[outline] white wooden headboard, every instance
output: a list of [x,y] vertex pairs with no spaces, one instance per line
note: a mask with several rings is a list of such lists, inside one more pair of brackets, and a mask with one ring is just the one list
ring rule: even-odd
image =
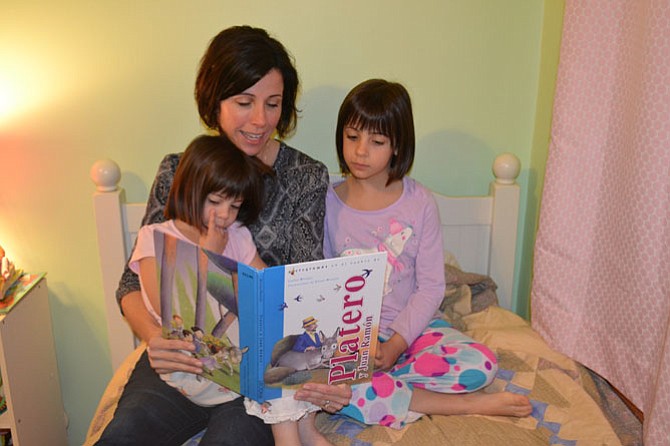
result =
[[[514,154],[504,153],[495,158],[492,168],[495,178],[491,183],[488,196],[466,196],[462,197],[446,196],[435,193],[443,228],[444,248],[453,254],[464,271],[490,275],[498,285],[497,295],[501,306],[510,309],[513,290],[520,191],[516,179],[520,171],[520,162]],[[109,342],[113,369],[116,369],[135,346],[134,337],[119,310],[115,296],[115,292],[125,264],[130,253],[145,210],[146,203],[127,203],[123,189],[118,186],[121,176],[121,169],[113,160],[106,159],[95,162],[89,173],[97,187],[93,195]]]

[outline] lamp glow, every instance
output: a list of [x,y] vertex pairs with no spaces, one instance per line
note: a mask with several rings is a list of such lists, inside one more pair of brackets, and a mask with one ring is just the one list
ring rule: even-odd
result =
[[17,101],[16,94],[12,93],[8,82],[4,82],[4,81],[0,76],[0,122],[4,121],[8,117],[12,110],[16,108]]
[[50,71],[48,76],[41,65],[46,64],[46,61],[38,61],[29,54],[22,54],[17,51],[11,52],[0,48],[0,90],[0,125],[4,124],[19,117],[29,111],[42,106],[53,96],[54,85],[58,85],[59,79]]

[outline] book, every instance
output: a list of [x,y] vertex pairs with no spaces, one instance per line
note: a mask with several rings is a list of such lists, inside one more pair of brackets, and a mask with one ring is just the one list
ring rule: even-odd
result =
[[5,256],[5,252],[1,245],[0,247],[0,300],[6,299],[14,290],[18,282],[24,274],[20,268],[16,268],[15,264]]
[[20,277],[15,282],[4,298],[0,302],[0,315],[7,314],[47,273],[22,273]]
[[344,383],[353,384],[371,379],[374,366],[386,264],[386,253],[380,252],[257,269],[156,230],[154,234],[163,333],[165,337],[192,340],[196,346],[195,356],[204,361],[204,377],[259,402],[290,395],[305,382]]

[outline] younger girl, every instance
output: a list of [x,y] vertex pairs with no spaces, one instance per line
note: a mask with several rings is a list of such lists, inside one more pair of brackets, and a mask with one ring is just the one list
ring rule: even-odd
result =
[[[156,322],[156,329],[161,330],[159,286],[157,280],[153,233],[157,230],[190,242],[261,269],[265,266],[258,254],[250,232],[245,226],[255,220],[261,208],[263,193],[263,181],[260,165],[237,148],[224,136],[210,136],[204,135],[195,139],[187,148],[180,161],[170,190],[165,208],[166,222],[143,226],[138,233],[137,242],[129,263],[130,268],[140,275],[142,296],[146,309]],[[175,372],[161,375],[162,379],[185,395],[198,405],[212,407],[236,399],[239,395],[193,373]]]
[[[260,269],[266,266],[258,254],[250,232],[245,226],[256,219],[262,206],[263,188],[262,172],[268,169],[238,149],[224,136],[205,136],[197,137],[187,148],[178,165],[165,208],[166,222],[143,226],[138,234],[137,244],[129,263],[130,268],[139,274],[145,307],[160,328],[160,301],[154,253],[153,232],[158,230],[195,243],[214,252],[219,252],[234,260],[240,261]],[[258,409],[253,414],[263,418],[266,423],[271,424],[276,444],[293,446],[298,443],[296,419],[305,419],[304,414],[319,409],[308,402],[285,398],[271,401],[268,406],[245,399],[245,405]],[[239,395],[193,373],[173,372],[161,374],[163,380],[200,406],[214,407],[236,399]],[[313,428],[308,444],[315,445],[326,439]],[[272,411],[266,414],[265,408],[270,406]]]
[[427,414],[480,414],[524,417],[532,413],[528,397],[507,392],[497,393],[477,392],[492,382],[497,370],[497,359],[489,349],[460,333],[439,317],[438,309],[445,290],[443,249],[438,211],[430,191],[406,176],[413,164],[415,148],[413,119],[409,95],[402,85],[373,78],[360,84],[348,94],[340,108],[336,131],[336,144],[340,168],[346,179],[329,188],[326,205],[324,252],[326,257],[347,255],[372,248],[387,252],[388,258],[385,291],[380,322],[380,342],[375,360],[376,371],[371,382],[353,386],[351,402],[340,411],[366,424],[378,424],[398,428]]

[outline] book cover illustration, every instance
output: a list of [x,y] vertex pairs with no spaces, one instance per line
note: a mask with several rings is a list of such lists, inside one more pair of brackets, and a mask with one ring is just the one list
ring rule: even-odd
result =
[[[249,345],[249,351],[242,364],[244,388],[262,397],[259,401],[290,395],[302,384],[308,381],[335,384],[346,382],[350,384],[370,379],[373,371],[386,264],[386,253],[372,253],[256,270],[246,265],[239,264],[241,335],[242,345]],[[247,295],[246,290],[256,289]]]
[[161,297],[161,311],[164,336],[193,340],[197,355],[205,364],[204,377],[260,402],[292,394],[302,383],[310,381],[336,384],[342,382],[353,383],[370,379],[373,371],[386,261],[386,253],[367,254],[274,267],[259,270],[200,248],[195,245],[156,231],[154,236]]
[[155,230],[154,237],[158,278],[160,293],[161,316],[163,336],[170,339],[181,339],[193,342],[195,346],[194,356],[202,360],[204,365],[204,377],[212,380],[240,394],[239,364],[246,350],[239,347],[238,311],[233,282],[233,277],[237,269],[237,262],[221,256],[220,263],[210,262],[206,251],[193,244]]

